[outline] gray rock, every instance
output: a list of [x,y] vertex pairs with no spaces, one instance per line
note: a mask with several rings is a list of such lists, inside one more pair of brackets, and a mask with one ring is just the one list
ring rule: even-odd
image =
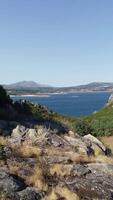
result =
[[44,157],[40,158],[41,164],[42,162],[45,163],[46,165],[50,164],[61,163],[68,163],[70,159],[68,158],[70,157],[64,156],[42,156]]
[[62,147],[66,148],[71,147],[70,143],[64,138],[59,136],[55,134],[51,134],[49,137],[48,142],[54,146],[57,147]]
[[106,151],[106,148],[101,141],[100,141],[95,137],[90,134],[89,134],[87,135],[86,135],[83,137],[85,142],[89,141],[90,142],[92,143],[92,147],[94,143],[96,145],[104,152]]
[[9,174],[7,170],[3,168],[0,168],[0,194],[2,194],[2,193],[7,195],[11,193],[14,193],[18,191],[23,189],[24,187],[25,186],[23,181],[17,177]]
[[41,200],[43,195],[36,189],[31,187],[27,187],[26,189],[21,191],[18,193],[20,198],[20,200]]
[[19,140],[20,139],[21,140],[25,133],[26,129],[24,126],[18,125],[17,126],[14,130],[13,128],[13,131],[11,135],[12,138],[17,138]]
[[[80,166],[74,166],[73,170],[77,170],[78,172],[79,173],[75,176],[72,176],[65,178],[66,185],[68,186],[70,190],[76,193],[81,197],[79,198],[91,200],[92,199],[100,199],[98,200],[104,199],[113,200],[113,165],[94,164],[90,164],[92,165]],[[109,173],[109,169],[111,170]],[[105,166],[105,170],[104,168]],[[112,174],[111,172],[112,170]]]

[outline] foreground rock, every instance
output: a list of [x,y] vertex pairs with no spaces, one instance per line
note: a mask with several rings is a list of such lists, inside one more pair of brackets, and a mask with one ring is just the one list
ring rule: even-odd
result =
[[0,197],[4,197],[5,199],[18,200],[40,200],[42,198],[43,194],[39,192],[36,188],[28,187],[26,185],[22,179],[17,176],[10,174],[7,169],[3,168],[0,168]]
[[83,166],[78,165],[80,166],[75,165],[73,169],[75,172],[76,170],[76,176],[74,177],[67,177],[65,180],[66,183],[70,190],[76,193],[78,193],[79,197],[85,199],[89,200],[94,199],[103,199],[112,200],[113,198],[113,165],[93,164],[89,165]]
[[[42,200],[44,195],[46,200],[46,196],[49,196],[50,191],[54,188],[58,186],[65,187],[74,194],[77,194],[80,200],[113,200],[113,163],[109,164],[101,163],[100,164],[98,159],[96,159],[96,152],[99,148],[99,155],[104,156],[104,160],[106,157],[106,148],[101,141],[91,135],[87,135],[83,137],[76,135],[72,132],[64,135],[62,134],[59,136],[53,131],[43,126],[38,126],[38,125],[34,128],[29,128],[25,126],[17,125],[13,130],[10,137],[7,138],[7,146],[1,146],[1,158],[5,163],[5,167],[0,169],[0,195],[13,200]],[[71,200],[65,194],[55,193],[55,188],[54,190],[55,200]]]
[[93,146],[93,144],[97,145],[104,153],[106,151],[106,147],[101,143],[103,142],[101,142],[95,137],[90,134],[86,135],[84,137],[85,140],[90,142]]

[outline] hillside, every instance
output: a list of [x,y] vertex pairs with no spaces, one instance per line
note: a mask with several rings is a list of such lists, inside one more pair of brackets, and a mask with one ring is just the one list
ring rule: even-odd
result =
[[[90,134],[93,134],[90,124],[92,117],[84,118],[66,117],[50,111],[45,107],[40,105],[36,105],[26,101],[13,102],[2,87],[0,87],[0,200],[95,200],[93,199],[100,200],[104,199],[109,200],[113,200],[113,157],[112,152],[102,141]],[[94,115],[94,119],[100,120],[100,117],[112,117],[113,113],[109,114],[111,104],[105,108]],[[96,116],[100,114],[100,116]]]
[[26,94],[30,94],[47,93],[60,93],[67,92],[65,93],[76,92],[97,92],[101,91],[106,92],[112,92],[113,90],[113,83],[99,82],[90,83],[85,85],[76,86],[70,87],[54,87],[46,85],[35,83],[37,82],[29,81],[23,81],[21,82],[16,83],[9,85],[4,85],[4,88],[11,94],[19,94],[17,95]]
[[9,89],[22,90],[22,89],[25,90],[23,89],[28,90],[33,90],[31,89],[35,90],[39,88],[43,88],[50,87],[50,86],[42,84],[39,84],[33,81],[22,81],[20,82],[19,82],[7,85],[4,85],[4,88]]

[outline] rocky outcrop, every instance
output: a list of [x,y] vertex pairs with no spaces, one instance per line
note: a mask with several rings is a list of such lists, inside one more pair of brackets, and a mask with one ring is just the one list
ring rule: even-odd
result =
[[101,142],[95,137],[89,134],[84,136],[85,137],[75,136],[77,137],[72,137],[68,135],[65,135],[59,136],[45,127],[41,126],[37,126],[37,128],[33,129],[25,128],[24,126],[18,125],[17,126],[17,127],[13,130],[11,135],[10,142],[14,143],[20,143],[21,145],[21,142],[25,141],[30,144],[42,146],[47,145],[51,145],[55,147],[60,147],[68,150],[76,149],[77,152],[80,152],[87,155],[94,155],[98,147],[99,151],[105,154],[106,152],[106,148],[103,144],[102,142]]
[[113,105],[113,94],[111,94],[108,100],[108,101],[105,106],[108,106]]
[[[89,134],[83,137],[77,135],[72,132],[68,134],[64,134],[58,135],[53,131],[48,128],[48,129],[44,126],[38,126],[38,125],[34,128],[30,128],[18,124],[12,131],[11,136],[7,137],[7,145],[1,145],[0,154],[1,158],[5,163],[5,167],[0,169],[0,195],[1,195],[12,200],[41,200],[44,196],[48,195],[48,191],[53,187],[60,186],[66,187],[73,193],[78,195],[80,199],[85,200],[93,200],[95,199],[100,200],[104,199],[111,200],[113,199],[113,164],[99,163],[98,158],[96,161],[96,153],[97,147],[99,150],[99,154],[105,157],[106,153],[106,148],[103,143],[93,136]],[[64,198],[60,194],[56,194],[58,200]],[[47,185],[49,189],[45,191],[45,187],[43,190],[42,184]],[[37,187],[38,178],[40,178],[39,182]],[[40,150],[39,155],[36,151]],[[21,147],[23,151],[21,155]],[[65,196],[64,199],[69,200]],[[41,190],[37,188],[40,186]],[[31,149],[32,153],[28,150]],[[25,146],[23,148],[23,143]],[[26,155],[26,150],[28,151]]]
[[113,165],[99,164],[90,164],[85,166],[77,165],[79,166],[75,165],[72,170],[76,171],[76,176],[70,177],[65,178],[65,181],[70,190],[74,192],[78,193],[78,194],[80,198],[89,200],[94,199],[105,199],[112,200],[113,198]]
[[86,135],[83,137],[83,138],[85,142],[90,142],[92,146],[95,144],[97,146],[104,152],[106,151],[106,147],[104,146],[102,142],[100,142],[97,138],[90,134]]
[[43,197],[43,193],[39,192],[36,188],[28,187],[27,186],[24,182],[24,180],[23,180],[17,176],[10,174],[7,169],[4,168],[0,168],[0,197],[5,197],[6,199],[17,200],[39,200]]

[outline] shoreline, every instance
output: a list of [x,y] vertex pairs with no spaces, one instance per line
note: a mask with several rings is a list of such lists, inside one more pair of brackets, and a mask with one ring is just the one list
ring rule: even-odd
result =
[[50,97],[50,95],[58,95],[71,94],[84,93],[88,94],[86,93],[108,93],[112,94],[112,92],[108,91],[78,91],[74,92],[61,92],[49,93],[43,94],[45,93],[33,94],[28,94],[30,93],[26,94],[9,94],[11,98],[12,97],[17,97],[15,96],[24,97]]

